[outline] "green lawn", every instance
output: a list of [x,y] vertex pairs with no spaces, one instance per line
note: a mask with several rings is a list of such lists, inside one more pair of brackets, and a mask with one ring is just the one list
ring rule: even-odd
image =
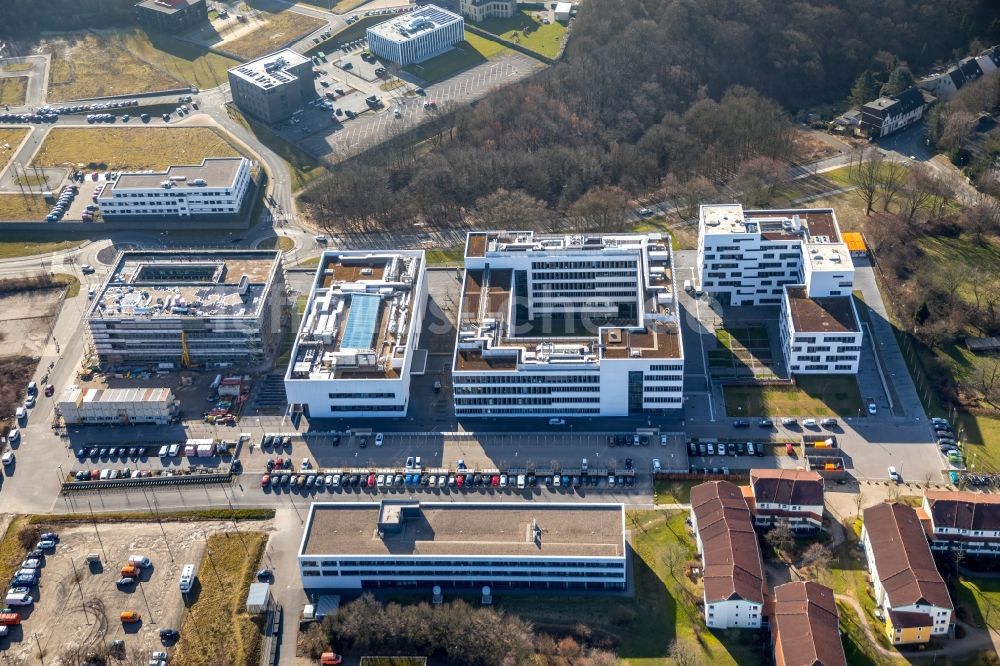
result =
[[572,629],[578,622],[587,625],[597,633],[606,634],[619,642],[616,651],[623,661],[631,666],[665,666],[671,662],[667,657],[670,644],[675,637],[683,641],[699,641],[704,663],[714,665],[759,664],[762,660],[753,632],[726,631],[714,632],[705,628],[702,616],[695,604],[702,591],[679,571],[670,571],[664,560],[665,549],[679,543],[691,559],[694,555],[694,546],[684,523],[687,512],[637,511],[628,513],[627,526],[632,532],[634,548],[633,568],[635,597],[604,597],[597,603],[588,603],[579,597],[503,597],[496,602],[503,609],[521,616],[540,627]]
[[559,22],[553,22],[546,25],[526,11],[521,11],[510,18],[494,18],[475,25],[480,28],[542,55],[552,58],[556,58],[566,32],[566,25]]
[[691,488],[703,482],[700,480],[691,481],[685,480],[658,480],[654,482],[654,504],[688,504],[690,501],[690,496]]
[[495,58],[509,51],[506,47],[466,31],[464,41],[456,45],[453,50],[419,64],[408,65],[405,70],[419,77],[427,84],[434,83],[448,78],[460,72]]
[[830,375],[798,376],[795,386],[724,386],[727,416],[759,416],[778,417],[785,416],[806,417],[857,416],[862,407],[862,402],[854,376]]
[[461,265],[464,259],[464,244],[457,244],[452,246],[444,248],[434,248],[426,250],[426,260],[429,265]]
[[996,630],[1000,630],[1000,579],[990,578],[975,578],[963,576],[959,578],[956,593],[960,604],[968,610],[970,623],[980,628],[988,626]]

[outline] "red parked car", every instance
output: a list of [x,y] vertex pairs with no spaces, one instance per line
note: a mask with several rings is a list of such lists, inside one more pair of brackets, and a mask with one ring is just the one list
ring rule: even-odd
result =
[[459,474],[456,478],[456,485],[461,488],[464,484],[465,480],[465,475],[461,474]]
[[260,483],[261,487],[266,487],[270,482],[270,475],[266,474],[264,474],[261,479]]
[[499,475],[493,475],[491,479],[491,484],[494,488],[499,486],[500,479]]
[[368,478],[368,487],[374,487],[376,484],[376,476],[375,474],[371,474]]

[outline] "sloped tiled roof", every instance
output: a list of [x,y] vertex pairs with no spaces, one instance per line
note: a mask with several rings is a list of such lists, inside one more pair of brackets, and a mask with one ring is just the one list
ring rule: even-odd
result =
[[823,506],[824,483],[822,478],[817,472],[797,469],[752,469],[750,475],[755,501],[759,503],[769,503],[795,505],[808,505]]
[[830,588],[814,582],[791,582],[774,588],[774,607],[771,623],[772,638],[775,642],[776,666],[847,666],[846,657],[839,633],[838,614],[833,592]]
[[968,492],[926,491],[925,495],[927,499],[934,528],[948,528],[972,530],[995,531],[1000,530],[1000,496]]
[[888,595],[890,606],[894,608],[918,603],[929,604],[948,609],[953,608],[949,593],[937,569],[917,514],[913,507],[896,503],[883,503],[864,509],[864,524],[871,546],[881,583]]
[[742,599],[763,604],[765,594],[763,565],[758,541],[748,507],[738,486],[726,481],[712,481],[695,486],[691,492],[691,502],[703,548],[704,582],[707,603],[733,599]]

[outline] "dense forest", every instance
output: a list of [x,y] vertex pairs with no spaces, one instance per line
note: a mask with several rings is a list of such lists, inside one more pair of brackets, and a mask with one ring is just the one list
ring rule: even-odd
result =
[[539,217],[621,200],[623,195],[660,191],[701,192],[738,178],[761,158],[782,161],[794,159],[789,113],[814,105],[848,98],[857,76],[868,69],[884,81],[902,62],[918,73],[936,61],[965,53],[974,39],[986,44],[1000,36],[1000,7],[988,0],[797,0],[587,0],[574,23],[565,59],[537,76],[489,95],[472,109],[456,109],[435,137],[414,149],[402,141],[348,163],[308,189],[303,198],[319,220],[329,220],[330,227],[405,226],[417,217],[439,223],[492,220],[505,200],[519,210]]

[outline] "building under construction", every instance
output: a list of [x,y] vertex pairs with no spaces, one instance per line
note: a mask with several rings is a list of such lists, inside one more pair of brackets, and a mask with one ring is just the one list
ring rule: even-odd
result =
[[285,303],[285,281],[280,252],[271,250],[234,250],[230,251],[149,251],[123,252],[118,255],[109,276],[94,296],[87,313],[87,325],[95,351],[103,365],[151,365],[159,367],[220,367],[259,362],[267,357],[278,342],[282,313]]

